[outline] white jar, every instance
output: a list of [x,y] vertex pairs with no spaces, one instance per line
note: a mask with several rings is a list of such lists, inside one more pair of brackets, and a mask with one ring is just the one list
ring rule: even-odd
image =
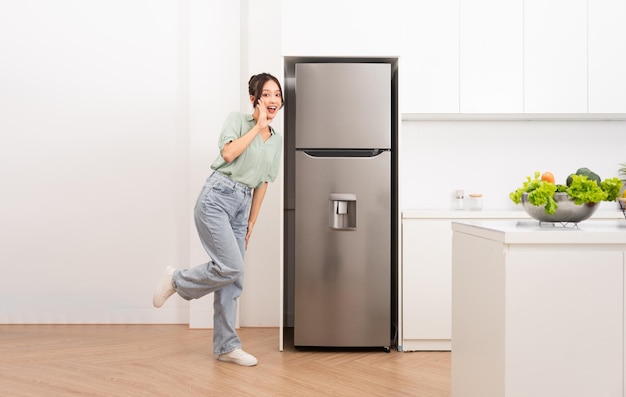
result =
[[469,194],[468,203],[468,209],[474,211],[478,211],[482,210],[483,206],[483,195],[479,193],[471,193],[473,194]]

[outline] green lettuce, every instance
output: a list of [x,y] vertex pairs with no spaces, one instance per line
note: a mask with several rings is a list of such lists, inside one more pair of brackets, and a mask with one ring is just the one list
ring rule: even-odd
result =
[[603,191],[596,181],[590,179],[584,175],[571,174],[572,181],[567,190],[568,196],[573,200],[575,204],[580,205],[586,203],[596,203],[607,199],[607,193]]
[[606,201],[613,201],[617,199],[620,195],[622,187],[622,182],[619,178],[615,177],[613,178],[605,179],[601,184],[601,189],[607,193]]
[[534,177],[527,176],[522,186],[509,194],[510,199],[517,204],[521,204],[521,198],[524,193],[528,193],[528,200],[532,205],[541,206],[545,205],[545,212],[552,215],[557,209],[557,204],[553,197],[557,189],[557,185],[541,180],[539,172],[535,172]]
[[522,195],[528,193],[528,202],[537,206],[541,206],[545,205],[545,212],[552,215],[558,207],[554,197],[554,192],[567,192],[568,196],[573,200],[575,204],[594,203],[602,201],[613,201],[618,197],[622,187],[622,181],[618,178],[612,178],[606,179],[599,184],[594,180],[590,179],[584,175],[572,174],[570,186],[561,185],[557,185],[541,180],[539,172],[535,172],[533,177],[527,176],[522,186],[509,194],[510,199],[516,204],[520,204]]

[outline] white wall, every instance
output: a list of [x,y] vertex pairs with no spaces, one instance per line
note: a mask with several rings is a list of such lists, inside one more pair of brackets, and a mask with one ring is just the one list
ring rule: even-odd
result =
[[[620,162],[626,161],[626,121],[508,121],[404,121],[402,127],[402,154],[400,167],[403,171],[402,190],[402,206],[406,209],[450,210],[455,189],[464,189],[466,193],[483,193],[483,210],[522,210],[509,199],[509,193],[521,186],[526,177],[534,175],[535,171],[551,171],[559,183],[565,183],[567,176],[583,166],[589,168],[604,178],[616,177]],[[616,211],[618,207],[616,203],[602,202],[599,210]]]
[[[190,310],[201,326],[210,318],[210,297],[189,304],[176,296],[161,309],[152,309],[151,296],[164,265],[192,266],[208,259],[199,244],[192,221],[193,203],[217,151],[216,142],[226,112],[248,109],[246,83],[251,74],[266,70],[282,79],[282,55],[398,56],[406,58],[414,36],[402,37],[413,19],[399,7],[408,3],[398,0],[365,7],[362,2],[251,0],[224,2],[200,0],[144,0],[118,1],[26,0],[0,3],[0,260],[3,272],[0,293],[0,323],[188,323]],[[447,209],[452,189],[478,190],[485,194],[485,210],[509,208],[508,193],[520,183],[522,178],[535,170],[551,169],[557,176],[584,164],[606,177],[623,161],[624,122],[441,122],[407,121],[402,123],[403,208]],[[246,285],[240,308],[240,325],[278,326],[279,317],[282,199],[282,174],[269,189],[246,258]],[[400,82],[420,81],[414,68],[401,69]],[[276,120],[274,127],[283,134],[281,120]],[[420,7],[430,8],[427,1],[419,1]]]
[[[192,217],[193,204],[217,154],[217,139],[226,114],[234,110],[250,111],[246,84],[251,74],[266,71],[282,78],[282,58],[280,54],[280,0],[225,2],[200,0],[62,1],[0,2],[0,73],[0,174],[1,182],[0,231],[3,243],[0,255],[5,283],[0,290],[0,323],[188,323],[194,326],[211,326],[212,296],[189,303],[175,296],[160,310],[152,308],[151,295],[165,265],[187,267],[208,261],[198,239]],[[246,258],[247,274],[245,292],[241,299],[241,325],[276,326],[279,320],[279,268],[281,252],[281,175],[268,191]],[[273,126],[282,134],[282,119],[277,119]]]
[[[240,299],[240,326],[278,326],[280,321],[280,270],[282,250],[283,175],[281,171],[274,183],[270,183],[246,253],[244,291]],[[242,60],[241,77],[246,83],[251,75],[263,72],[271,73],[279,79],[284,90],[283,65],[280,43],[281,31],[281,0],[243,0],[242,5]],[[288,132],[283,130],[283,112],[271,124],[278,134],[283,135]],[[242,111],[252,110],[247,95],[241,107]]]
[[187,306],[177,302],[160,312],[151,308],[151,294],[162,268],[168,264],[186,262],[188,255],[188,200],[187,63],[183,53],[187,42],[185,3],[172,0],[95,1],[39,1],[0,2],[0,172],[1,184],[0,227],[2,282],[0,290],[0,322],[49,323],[104,323],[187,322]]
[[[190,129],[189,198],[186,206],[189,223],[189,260],[177,266],[185,268],[208,262],[209,258],[200,243],[193,220],[193,209],[199,192],[210,171],[210,166],[219,153],[217,145],[219,134],[226,115],[231,111],[239,109],[241,99],[246,97],[246,86],[241,79],[241,43],[240,2],[236,1],[221,3],[215,1],[191,0],[189,10],[189,61],[190,79],[189,83],[190,95]],[[189,325],[193,328],[212,327],[213,304],[213,294],[202,299],[190,301]],[[184,301],[179,296],[175,295],[171,300]]]
[[[216,144],[221,126],[227,113],[235,109],[245,112],[253,111],[247,93],[247,83],[251,75],[266,72],[273,74],[282,82],[283,71],[279,45],[271,45],[280,35],[280,0],[242,0],[238,2],[221,3],[193,0],[191,4],[191,124],[192,176],[190,209],[194,204],[199,188],[206,177],[209,166],[218,153]],[[279,326],[280,301],[279,290],[280,259],[282,255],[282,173],[269,186],[246,253],[244,290],[239,301],[239,326]],[[212,295],[190,302],[190,328],[212,327],[213,299]],[[207,257],[200,245],[193,223],[191,229],[191,266],[206,262]],[[281,114],[272,123],[278,134],[283,134]],[[216,53],[206,49],[218,47],[223,56],[217,57]],[[226,90],[215,87],[239,87]],[[218,13],[214,4],[220,4]]]

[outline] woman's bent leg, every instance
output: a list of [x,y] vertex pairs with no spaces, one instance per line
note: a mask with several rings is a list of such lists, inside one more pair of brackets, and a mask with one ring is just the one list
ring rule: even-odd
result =
[[250,192],[223,186],[219,180],[208,179],[198,199],[195,210],[195,222],[200,239],[204,248],[211,258],[210,262],[188,269],[182,269],[175,272],[173,276],[174,284],[179,295],[186,299],[194,299],[199,298],[235,281],[243,275],[243,257],[238,239],[233,228],[232,219],[236,217],[242,207],[248,207],[250,200]]

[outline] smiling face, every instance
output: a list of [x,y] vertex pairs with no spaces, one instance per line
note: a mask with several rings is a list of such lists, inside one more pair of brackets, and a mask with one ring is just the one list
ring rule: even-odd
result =
[[[259,110],[255,107],[259,101],[266,110],[267,119],[270,120],[276,116],[283,103],[282,90],[278,82],[270,76],[272,75],[265,74],[261,75],[255,76],[253,78],[258,77],[262,78],[250,86],[250,101],[254,109],[254,117],[257,118]],[[260,84],[262,80],[265,80],[262,85]],[[256,87],[261,87],[257,89]]]
[[282,104],[282,93],[279,86],[274,81],[270,79],[263,86],[260,96],[261,103],[264,105],[267,111],[267,116],[268,120],[273,119],[277,114]]

